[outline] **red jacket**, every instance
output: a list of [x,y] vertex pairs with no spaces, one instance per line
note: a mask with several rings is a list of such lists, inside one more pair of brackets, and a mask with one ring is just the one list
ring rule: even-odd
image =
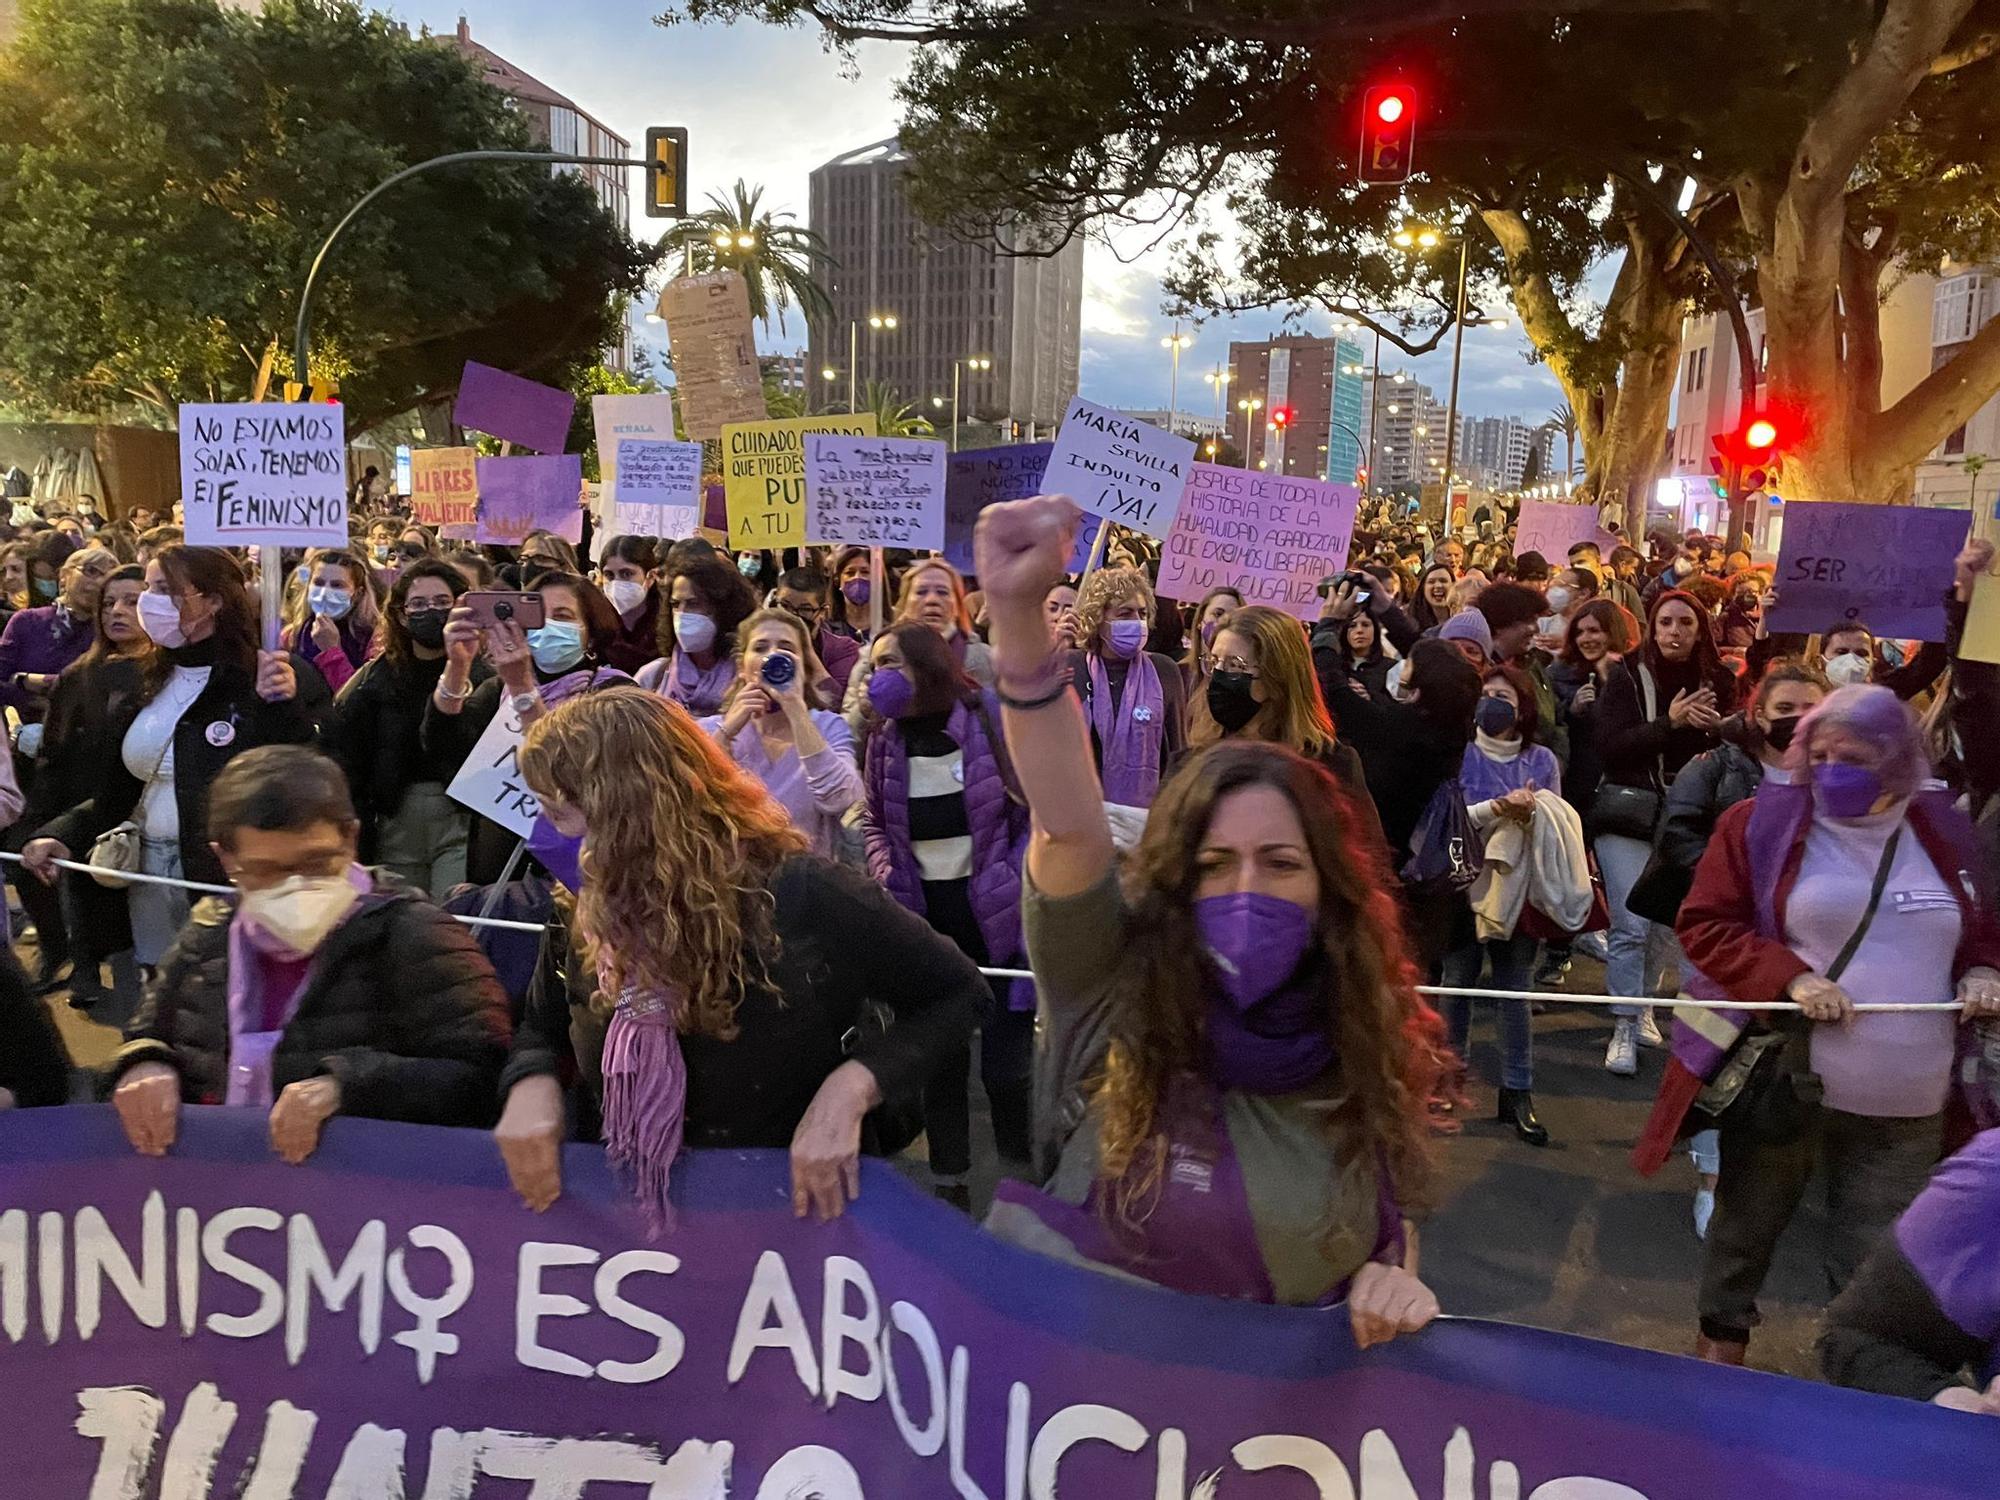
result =
[[[1738,1001],[1750,1003],[1785,999],[1787,986],[1810,967],[1782,943],[1759,935],[1746,835],[1756,799],[1748,799],[1725,811],[1695,872],[1692,890],[1680,909],[1675,928],[1689,962]],[[1978,870],[1964,870],[1966,858],[1919,800],[1911,805],[1910,826],[1959,902],[1962,916],[1961,937],[1953,968],[1954,979],[1979,966],[2000,969],[2000,925],[1991,900],[1967,887],[1967,879],[1977,880]],[[1785,856],[1773,903],[1779,931],[1783,931],[1785,911],[1803,857],[1806,823]]]

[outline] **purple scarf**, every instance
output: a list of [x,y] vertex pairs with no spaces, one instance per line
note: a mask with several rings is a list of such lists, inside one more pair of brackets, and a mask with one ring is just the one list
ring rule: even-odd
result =
[[[526,851],[573,893],[581,891],[582,881],[580,859],[582,840],[561,834],[545,815],[538,815],[526,839]],[[631,678],[613,667],[574,670],[538,686],[545,709],[552,709],[570,697],[599,687],[631,682]]]
[[735,678],[736,668],[733,656],[719,652],[713,665],[705,670],[698,667],[691,658],[677,649],[670,660],[664,685],[665,696],[699,717],[721,712],[723,698]]
[[1130,663],[1122,697],[1116,703],[1106,667],[1098,652],[1087,653],[1092,726],[1101,750],[1103,795],[1106,801],[1124,806],[1149,807],[1159,785],[1162,734],[1164,730],[1164,697],[1158,674],[1149,654],[1142,650]]
[[1212,995],[1207,1012],[1207,1031],[1213,1063],[1213,1079],[1219,1089],[1266,1095],[1292,1093],[1307,1086],[1326,1072],[1335,1062],[1336,1048],[1324,1022],[1323,969],[1312,964],[1304,977],[1249,1007],[1240,1009],[1224,995]]
[[[226,997],[229,1032],[229,1069],[224,1104],[269,1109],[274,1103],[272,1064],[275,1051],[308,986],[310,970],[303,971],[291,993],[279,1005],[275,1025],[268,1028],[261,958],[295,965],[314,956],[296,953],[242,915],[240,908],[229,926]],[[373,893],[373,879],[364,865],[352,863],[346,877],[361,897]],[[342,919],[343,925],[361,906],[359,899]]]
[[682,1149],[688,1077],[677,1028],[686,998],[679,992],[644,991],[628,986],[623,989],[608,1028],[603,1053],[603,1135],[610,1162],[631,1177],[650,1232],[656,1236],[674,1227],[675,1219],[669,1196],[671,1167]]

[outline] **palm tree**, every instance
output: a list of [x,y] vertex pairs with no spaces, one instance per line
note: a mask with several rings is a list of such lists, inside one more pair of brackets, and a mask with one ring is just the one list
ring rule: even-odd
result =
[[864,386],[862,412],[876,415],[879,435],[887,437],[929,437],[935,434],[934,424],[913,406],[901,400],[899,394],[885,383],[871,380]]
[[683,220],[667,237],[668,247],[687,256],[696,271],[734,269],[746,278],[752,317],[763,322],[775,314],[780,331],[785,329],[784,312],[795,303],[808,321],[831,319],[832,300],[819,278],[832,264],[823,237],[812,229],[795,224],[792,213],[774,213],[761,207],[764,187],[752,188],[739,178],[728,197],[710,193],[710,207]]
[[1580,426],[1570,404],[1566,402],[1551,410],[1547,425],[1562,433],[1566,443],[1565,481],[1573,478],[1575,471],[1575,446]]

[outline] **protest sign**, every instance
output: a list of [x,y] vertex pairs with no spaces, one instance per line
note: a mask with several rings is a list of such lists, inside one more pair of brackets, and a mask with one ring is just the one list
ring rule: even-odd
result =
[[807,499],[806,535],[811,542],[935,550],[943,545],[946,444],[940,441],[811,433],[804,438]]
[[1049,492],[1067,495],[1085,510],[1162,540],[1169,534],[1194,462],[1196,443],[1074,396],[1053,445],[1044,480]]
[[420,524],[433,528],[448,538],[471,539],[476,531],[478,488],[475,450],[464,447],[413,450],[412,456],[412,518]]
[[684,427],[688,437],[705,441],[720,437],[725,425],[760,422],[768,416],[756,354],[746,283],[740,274],[730,269],[675,279],[664,288],[657,309],[666,324]]
[[[1044,442],[964,451],[948,459],[945,501],[945,541],[942,550],[945,559],[962,572],[974,572],[973,537],[979,513],[991,504],[1030,498],[1043,493],[1043,480],[1053,444]],[[1079,574],[1084,571],[1098,531],[1106,524],[1100,516],[1084,515],[1066,571]]]
[[1514,552],[1516,556],[1536,551],[1555,569],[1566,567],[1569,548],[1581,542],[1597,542],[1607,558],[1598,523],[1598,511],[1594,505],[1530,500],[1521,502]]
[[1771,632],[1815,633],[1837,622],[1863,623],[1880,637],[1940,641],[1946,636],[1943,593],[1954,582],[1954,559],[1970,528],[1970,512],[1842,503],[1793,501],[1783,506],[1783,530],[1773,587],[1779,599],[1767,622]]
[[672,442],[676,436],[671,394],[663,392],[637,395],[599,395],[591,399],[602,498],[607,505],[616,505],[615,487],[619,444],[628,437]]
[[1977,575],[1968,607],[1958,657],[1963,660],[2000,664],[2000,576],[1989,569]]
[[173,1152],[151,1159],[130,1150],[108,1105],[0,1114],[0,1327],[9,1378],[7,1493],[38,1498],[251,1495],[257,1500],[478,1500],[491,1495],[888,1500],[941,1495],[1043,1500],[1064,1496],[1476,1500],[1985,1500],[1995,1471],[1990,1418],[1532,1329],[1458,1319],[1357,1352],[1344,1314],[1167,1293],[1010,1248],[876,1160],[861,1162],[859,1199],[833,1224],[793,1218],[783,1152],[691,1152],[675,1166],[676,1228],[649,1242],[597,1147],[564,1147],[561,1198],[541,1216],[518,1203],[489,1134],[334,1116],[305,1166],[276,1160],[264,1111],[184,1106]]
[[503,701],[447,789],[447,796],[525,839],[532,830],[540,813],[540,803],[527,786],[519,768],[518,758],[524,734],[518,715]]
[[456,424],[543,454],[561,454],[566,447],[575,404],[574,395],[477,362],[466,362],[454,410]]
[[807,540],[804,518],[806,484],[803,439],[808,432],[875,437],[878,418],[871,412],[761,421],[725,426],[721,432],[729,546],[734,549],[774,549],[804,545]]
[[344,407],[329,403],[186,404],[179,408],[181,494],[187,543],[208,546],[346,546],[348,539]]
[[574,545],[581,540],[582,488],[581,455],[556,455],[495,458],[482,457],[477,460],[478,514],[476,540],[482,543],[518,546],[530,530],[547,530]]
[[679,539],[692,536],[700,522],[702,468],[702,444],[693,442],[657,441],[627,438],[617,444],[618,478],[611,506],[610,529],[613,534]]
[[1359,506],[1359,491],[1352,485],[1196,463],[1179,516],[1163,547],[1157,591],[1167,597],[1194,603],[1216,587],[1233,587],[1247,604],[1265,604],[1307,620],[1319,616],[1318,583],[1345,569]]

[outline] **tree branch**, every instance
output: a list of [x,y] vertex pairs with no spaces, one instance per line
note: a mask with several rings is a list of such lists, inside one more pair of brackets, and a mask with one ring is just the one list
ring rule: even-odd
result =
[[2000,29],[1976,35],[1960,46],[1946,51],[1933,59],[1928,69],[1928,77],[1941,77],[2000,54]]
[[1865,456],[1871,467],[1888,473],[1911,468],[1983,406],[2000,383],[2000,317],[1990,321],[1949,360],[1863,429],[1857,440],[1857,453]]

